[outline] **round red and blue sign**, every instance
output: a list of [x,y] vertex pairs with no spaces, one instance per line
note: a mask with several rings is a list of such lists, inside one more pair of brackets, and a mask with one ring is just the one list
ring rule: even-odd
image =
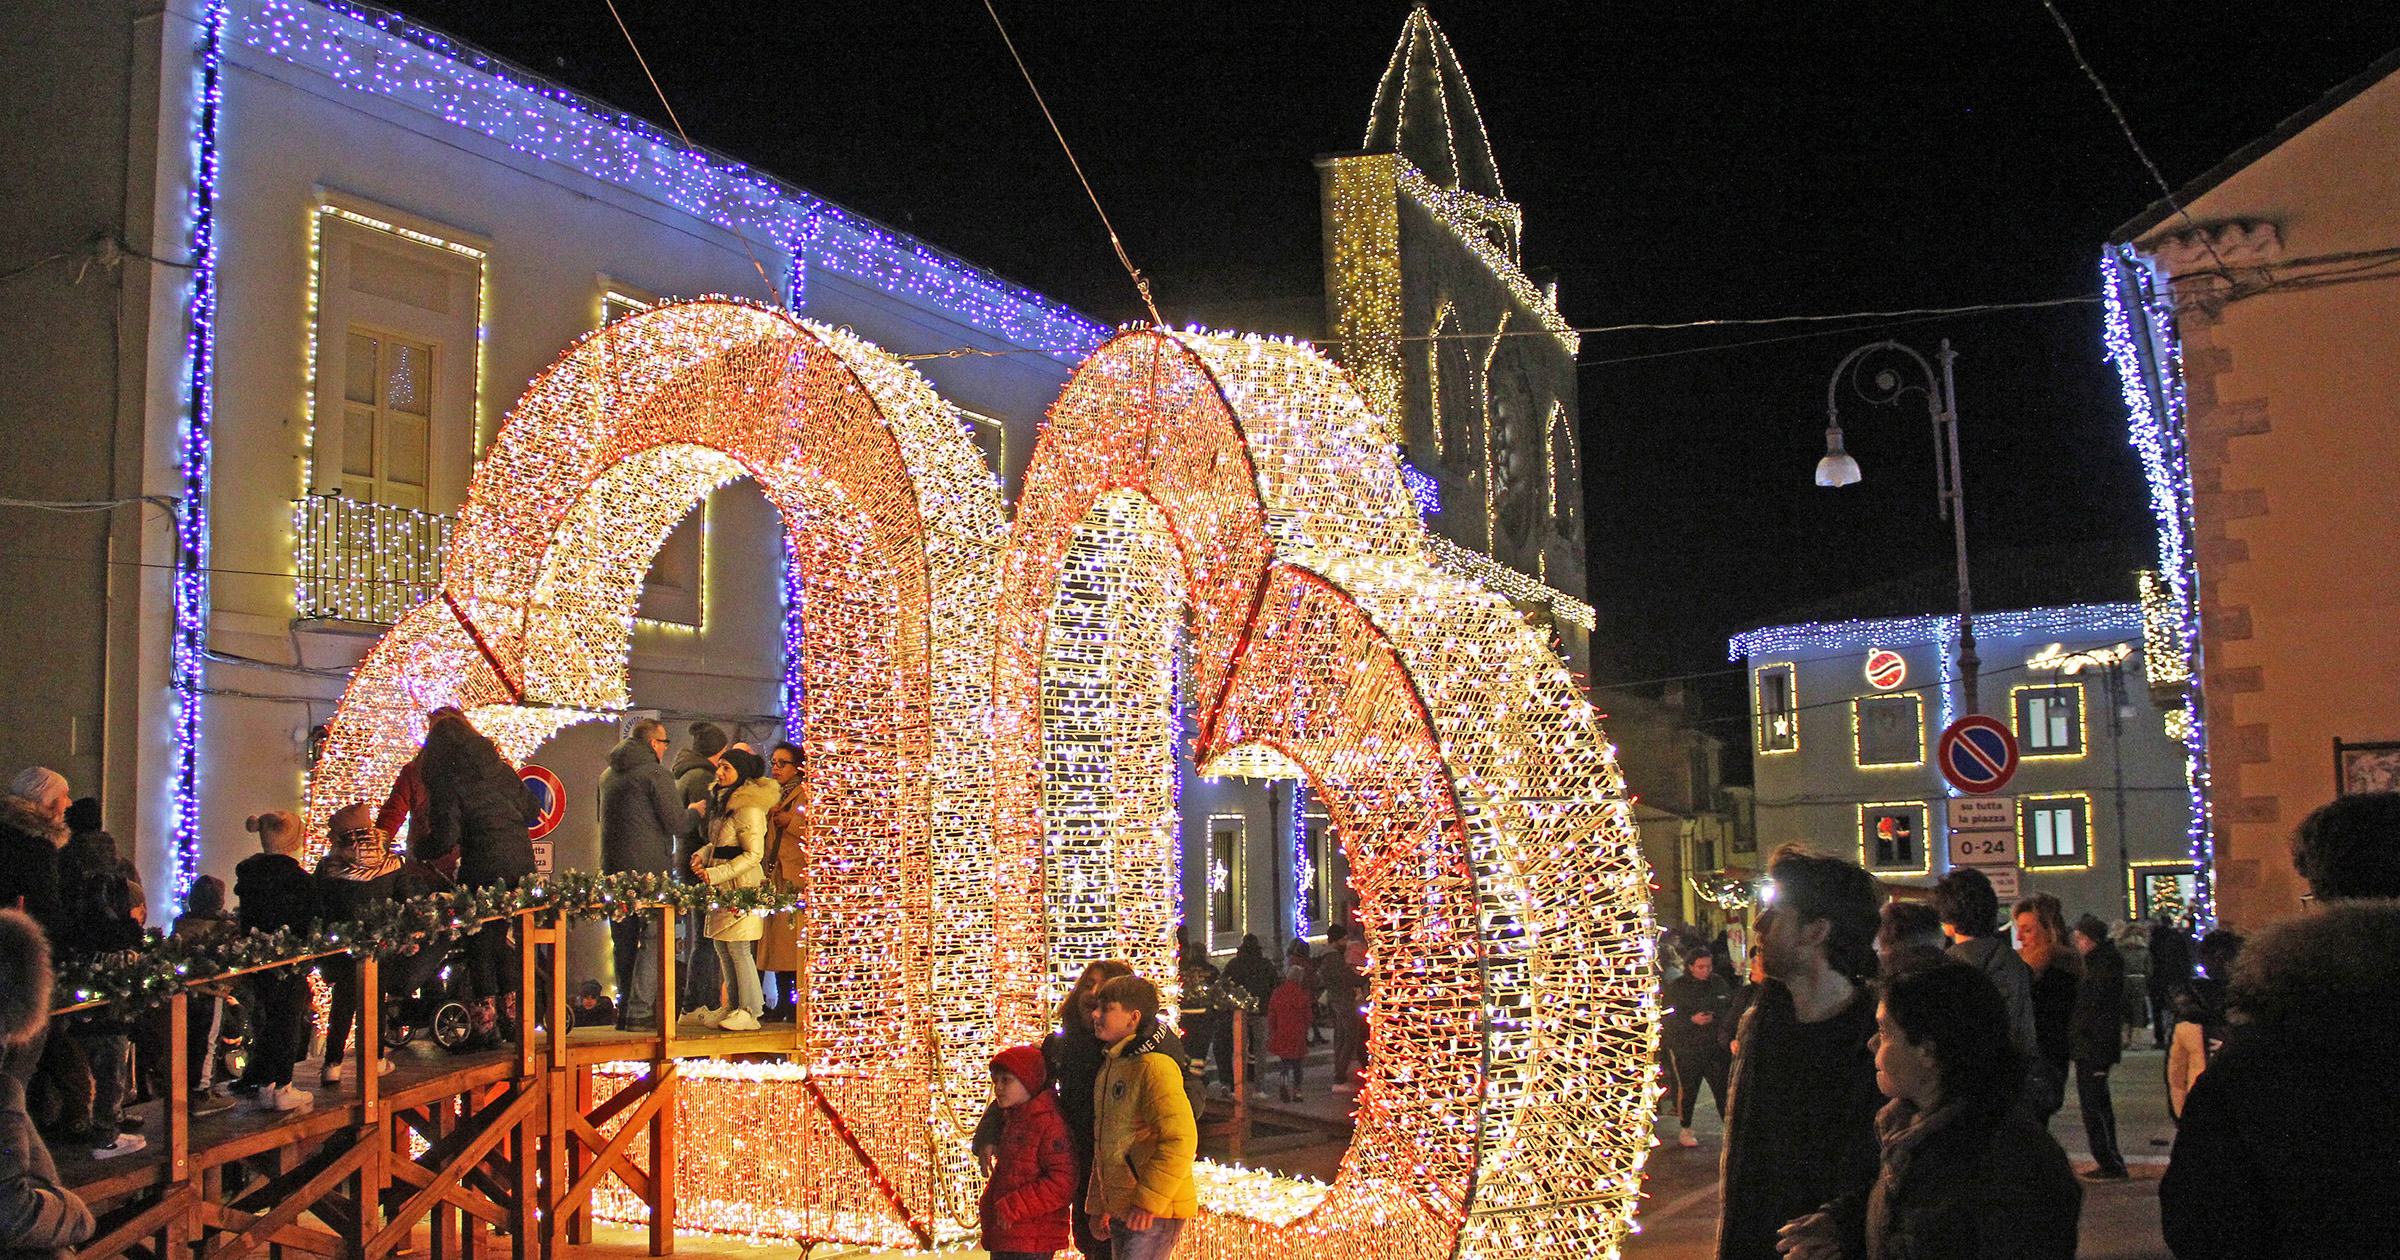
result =
[[527,765],[520,770],[520,777],[528,793],[536,804],[539,816],[529,829],[529,839],[542,840],[555,830],[563,816],[565,795],[562,783],[552,771],[537,765]]
[[1880,690],[1890,690],[1899,686],[1906,680],[1907,670],[1905,659],[1898,653],[1889,649],[1873,648],[1868,652],[1865,664],[1865,677],[1870,684]]
[[1937,760],[1944,777],[1962,792],[1977,795],[1996,793],[2010,781],[2020,764],[2017,740],[2004,722],[1986,715],[1972,714],[1954,721],[1942,734],[1937,744]]

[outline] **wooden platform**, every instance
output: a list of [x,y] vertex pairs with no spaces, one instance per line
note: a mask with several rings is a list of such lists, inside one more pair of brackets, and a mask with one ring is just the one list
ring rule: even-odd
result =
[[[513,1260],[552,1257],[559,1246],[590,1238],[592,1195],[604,1179],[620,1180],[647,1208],[650,1255],[674,1252],[678,1061],[691,1058],[786,1057],[805,1052],[806,1026],[783,1022],[744,1033],[685,1025],[650,1031],[585,1028],[555,1040],[536,1030],[519,1044],[463,1056],[413,1045],[393,1053],[395,1071],[379,1077],[354,1062],[340,1086],[317,1086],[318,1062],[300,1063],[293,1082],[316,1095],[308,1110],[283,1113],[259,1110],[244,1098],[227,1110],[193,1117],[181,1072],[170,1072],[170,1097],[134,1108],[147,1149],[102,1161],[80,1148],[53,1149],[63,1182],[83,1196],[100,1221],[96,1238],[77,1250],[82,1260],[239,1260],[262,1247],[275,1260],[288,1248],[321,1256],[381,1260],[406,1246],[419,1226],[429,1226],[431,1260],[474,1260],[504,1243]],[[564,934],[539,911],[519,914],[522,993],[534,994],[537,951],[564,949]],[[594,1104],[594,1065],[630,1061],[647,1065],[639,1078]],[[674,912],[660,914],[659,993],[675,993]],[[185,1063],[188,998],[170,998],[167,1064]],[[564,986],[553,986],[543,1026],[563,1027],[569,1019]],[[361,1041],[376,1044],[379,1014],[369,1002]],[[364,960],[364,988],[377,992],[376,963]]]

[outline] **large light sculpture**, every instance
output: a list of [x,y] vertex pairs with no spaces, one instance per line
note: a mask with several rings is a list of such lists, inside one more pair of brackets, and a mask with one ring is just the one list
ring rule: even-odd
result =
[[[865,343],[770,310],[715,299],[654,308],[587,337],[531,386],[478,469],[438,598],[415,610],[371,653],[353,681],[310,791],[313,826],[344,802],[378,797],[418,742],[426,709],[457,702],[518,759],[563,727],[627,707],[626,651],[641,576],[672,524],[712,485],[749,475],[783,513],[801,578],[805,741],[815,782],[811,1064],[710,1072],[681,1102],[683,1223],[729,1233],[883,1245],[969,1237],[978,1185],[966,1148],[993,1049],[1046,1033],[1049,1008],[1084,962],[1114,955],[1168,978],[1179,887],[1174,741],[1188,713],[1203,770],[1301,777],[1342,838],[1372,949],[1371,1070],[1343,1171],[1329,1187],[1203,1164],[1202,1210],[1178,1255],[1225,1257],[1595,1256],[1613,1253],[1631,1223],[1648,1129],[1654,1035],[1647,880],[1622,783],[1593,712],[1548,644],[1500,597],[1438,569],[1395,452],[1346,376],[1307,347],[1200,333],[1124,332],[1092,354],[1051,411],[1004,554],[999,502],[955,413],[906,367]],[[800,1091],[838,1094],[849,1132],[836,1142]],[[876,1166],[862,1181],[849,1135]]]
[[1252,338],[1134,331],[1101,346],[1054,405],[1026,481],[1003,570],[994,678],[1001,1038],[1038,1037],[1049,1005],[1086,961],[1115,954],[1156,976],[1174,975],[1166,934],[1178,893],[1173,865],[1148,859],[1172,832],[1172,730],[1159,694],[1180,630],[1193,656],[1185,680],[1203,771],[1303,775],[1342,838],[1372,949],[1371,1073],[1341,1176],[1317,1191],[1263,1175],[1215,1168],[1203,1180],[1203,1215],[1177,1254],[1225,1257],[1593,1256],[1613,1251],[1630,1222],[1644,1148],[1653,1024],[1646,882],[1622,785],[1595,718],[1559,660],[1503,599],[1436,570],[1413,496],[1379,424],[1341,371],[1304,346]]

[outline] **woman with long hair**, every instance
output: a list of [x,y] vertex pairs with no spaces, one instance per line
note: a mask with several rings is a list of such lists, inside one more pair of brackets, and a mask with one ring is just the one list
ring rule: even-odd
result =
[[[765,764],[752,750],[737,746],[721,752],[704,814],[704,843],[691,859],[692,872],[711,888],[749,889],[764,886],[769,811],[776,807],[780,796],[778,785],[767,777]],[[726,1006],[693,1012],[685,1022],[732,1031],[753,1031],[760,1027],[763,999],[752,946],[763,934],[763,919],[745,911],[711,909],[703,930],[713,945],[726,986]]]
[[[439,715],[429,727],[419,764],[425,803],[423,841],[412,844],[412,857],[436,866],[455,853],[459,885],[474,888],[509,888],[538,869],[528,830],[539,814],[517,771],[462,714]],[[519,967],[509,937],[509,921],[487,922],[465,942],[475,1001],[470,1008],[471,1048],[489,1048],[521,1036]]]
[[1953,963],[1898,973],[1884,980],[1874,1047],[1877,1086],[1891,1100],[1877,1116],[1881,1166],[1873,1185],[1788,1224],[1782,1232],[1787,1260],[1827,1260],[1860,1255],[1869,1260],[2068,1260],[2076,1254],[2081,1190],[2060,1147],[2043,1127],[2012,1112],[2026,1076],[2020,1054],[2009,1044],[2007,1008],[1994,982],[1971,966]]

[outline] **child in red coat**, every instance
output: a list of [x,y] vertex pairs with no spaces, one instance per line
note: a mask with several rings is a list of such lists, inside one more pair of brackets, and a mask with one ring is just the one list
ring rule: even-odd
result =
[[1314,998],[1309,986],[1307,969],[1296,965],[1287,968],[1283,982],[1271,995],[1267,1017],[1268,1051],[1281,1061],[1286,1077],[1280,1088],[1281,1100],[1288,1102],[1300,1099],[1302,1077],[1314,1015]]
[[1004,1125],[980,1205],[982,1244],[995,1260],[1043,1260],[1072,1244],[1067,1208],[1079,1189],[1074,1156],[1039,1047],[1027,1044],[1003,1051],[990,1063],[996,1100]]

